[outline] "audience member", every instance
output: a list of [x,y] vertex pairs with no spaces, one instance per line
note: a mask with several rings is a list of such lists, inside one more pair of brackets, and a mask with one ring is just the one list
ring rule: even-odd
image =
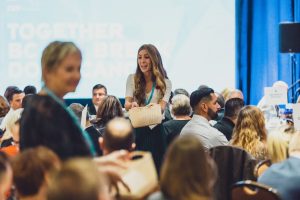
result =
[[282,162],[274,164],[268,169],[259,177],[258,182],[271,186],[277,190],[282,200],[298,200],[300,196],[300,167],[299,169],[300,163],[300,132],[295,133],[290,142],[289,147],[289,155],[291,156]]
[[174,90],[174,96],[180,94],[182,94],[188,97],[190,97],[190,96],[187,90],[186,90],[182,88],[178,88]]
[[199,90],[201,90],[205,88],[211,88],[208,86],[203,84],[199,86],[198,89]]
[[25,95],[25,97],[23,99],[22,104],[22,108],[24,108],[29,104],[31,103],[31,99],[34,98],[35,94],[29,94]]
[[47,200],[95,200],[112,200],[112,199],[109,193],[109,184],[105,174],[101,173],[98,169],[96,165],[90,160],[81,158],[82,159],[72,159],[63,164],[62,168],[52,177],[49,187],[48,191]]
[[174,119],[168,121],[163,123],[164,133],[166,138],[166,142],[168,146],[180,133],[182,129],[192,117],[190,117],[192,110],[190,106],[190,101],[188,97],[186,95],[182,94],[177,94],[172,98],[171,111],[172,114]]
[[92,105],[89,106],[89,114],[92,115],[96,115],[99,107],[104,97],[107,96],[107,90],[105,86],[101,84],[97,84],[93,87],[92,94]]
[[267,130],[266,132],[264,117],[261,111],[257,107],[251,106],[246,106],[241,109],[238,115],[237,121],[234,129],[232,138],[231,143],[233,145],[244,149],[258,160],[263,160],[267,158],[266,142],[267,134]]
[[224,98],[226,102],[228,100],[228,96],[230,93],[231,92],[235,89],[232,88],[224,88],[221,92],[221,94]]
[[0,124],[1,124],[3,119],[9,111],[10,109],[8,101],[2,96],[0,94]]
[[224,98],[220,93],[216,92],[215,93],[217,97],[217,102],[220,106],[220,108],[217,113],[218,115],[218,116],[215,120],[211,120],[210,123],[213,126],[224,117],[224,113],[225,109],[224,110],[225,104],[225,100]]
[[17,87],[15,86],[9,86],[6,90],[4,95],[8,102],[9,102],[11,110],[15,110],[22,107],[22,101],[25,95],[24,92]]
[[[102,137],[102,133],[99,132],[90,121],[89,118],[89,114],[87,114],[86,119],[86,123],[85,127],[81,127],[87,132],[91,139],[95,148],[97,156],[101,156],[103,154],[101,149],[99,145],[99,138]],[[77,103],[72,103],[69,107],[75,114],[79,122],[81,122],[82,116],[82,112],[84,108],[81,104]]]
[[5,130],[6,128],[7,118],[9,118],[9,116],[13,111],[18,109],[22,107],[22,101],[24,97],[24,94],[18,87],[14,86],[9,86],[6,90],[4,95],[8,102],[10,106],[10,110],[9,111],[3,119],[0,126],[0,129]]
[[178,94],[182,94],[188,97],[189,99],[189,94],[185,89],[179,88],[177,89],[175,89],[173,93],[172,91],[171,94],[170,99],[167,106],[166,107],[164,115],[165,115],[165,120],[164,118],[163,123],[168,121],[174,119],[174,117],[171,112],[171,106],[173,97],[177,95]]
[[244,97],[242,91],[241,91],[237,89],[234,89],[228,93],[228,95],[227,99],[224,100],[226,101],[232,98],[239,98],[243,100],[244,100]]
[[244,105],[244,101],[242,99],[238,98],[233,98],[226,101],[225,106],[225,108],[224,117],[214,125],[214,127],[224,134],[229,142],[231,139],[234,127],[236,123],[238,114]]
[[122,106],[119,100],[119,99],[114,96],[110,95],[109,95],[104,98],[103,99],[99,106],[99,108],[97,112],[97,120],[98,120],[95,124],[95,128],[99,131],[101,135],[103,135],[107,123],[112,119],[116,117],[123,117],[124,115],[123,116]]
[[102,137],[99,138],[99,142],[101,147],[103,151],[103,154],[106,155],[113,152],[113,151],[120,150],[126,150],[130,151],[134,150],[135,146],[134,140],[134,136],[131,124],[127,119],[117,117],[113,119],[108,122],[102,139]]
[[[128,112],[128,110],[134,107],[143,106],[147,105],[151,103],[156,103],[160,105],[163,113],[164,111],[168,102],[169,102],[172,89],[171,81],[168,79],[167,74],[165,70],[163,65],[161,56],[158,50],[154,45],[150,44],[144,44],[139,48],[137,58],[137,66],[135,74],[129,74],[126,85],[125,104],[125,108]],[[163,157],[165,150],[165,144],[163,136],[162,126],[163,125],[159,124],[154,127],[152,125],[151,128],[147,126],[139,128],[135,128],[137,150],[149,151],[152,153],[155,164],[158,171],[162,162]]]
[[155,193],[148,200],[165,200],[169,199],[176,200],[211,200],[213,196],[213,188],[216,177],[216,168],[212,160],[205,151],[205,149],[199,140],[195,136],[187,135],[186,136],[178,137],[170,146],[168,150],[163,164],[161,170],[161,176],[160,180],[161,192]]
[[291,138],[295,132],[294,126],[290,126],[284,125],[270,132],[267,137],[267,149],[268,155],[272,163],[276,163],[281,162],[286,159],[288,158],[288,145]]
[[36,95],[31,99],[31,103],[25,107],[20,122],[20,147],[21,151],[27,148],[43,145],[51,149],[63,160],[71,157],[86,156],[90,156],[95,153],[91,140],[87,134],[83,132],[81,127],[73,112],[69,111],[63,101],[63,98],[67,93],[75,91],[81,77],[80,71],[82,58],[81,53],[74,43],[70,42],[62,42],[56,41],[50,43],[43,51],[41,62],[42,64],[42,79],[44,83],[44,86],[38,95]]
[[10,191],[12,184],[13,175],[11,165],[9,161],[9,158],[2,152],[0,152],[0,200],[4,200],[8,199],[8,195]]
[[[72,103],[67,107],[73,111],[79,122],[81,122],[82,114],[82,112],[84,108],[84,106],[79,103]],[[83,128],[85,128],[84,126]]]
[[60,161],[56,154],[48,149],[44,147],[38,147],[36,148],[28,149],[22,152],[16,156],[12,163],[13,173],[13,179],[17,194],[19,200],[36,200],[34,199],[42,200],[46,200],[47,189],[49,182],[50,173],[54,170],[58,170],[60,166]]
[[181,135],[191,134],[197,136],[203,145],[206,150],[212,147],[220,145],[226,145],[229,143],[223,133],[212,127],[209,123],[209,121],[217,118],[217,113],[221,106],[217,102],[217,98],[213,89],[209,88],[203,88],[195,91],[191,94],[190,99],[190,104],[193,110],[194,114],[192,118],[183,128],[181,132]]
[[2,151],[6,153],[10,156],[15,156],[19,151],[19,121],[21,117],[22,111],[23,113],[23,108],[21,108],[12,112],[12,113],[7,119],[7,123],[5,131],[3,136],[1,139],[1,147],[0,151]]
[[24,90],[25,95],[32,94],[32,95],[37,94],[37,90],[35,86],[29,85],[25,87]]

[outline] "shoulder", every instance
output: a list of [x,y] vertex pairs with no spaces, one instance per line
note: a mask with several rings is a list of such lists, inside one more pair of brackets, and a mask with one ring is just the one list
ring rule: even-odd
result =
[[127,80],[132,80],[133,82],[135,75],[136,74],[129,74]]
[[164,80],[166,84],[166,85],[170,85],[171,87],[172,84],[170,80],[170,79],[165,78]]

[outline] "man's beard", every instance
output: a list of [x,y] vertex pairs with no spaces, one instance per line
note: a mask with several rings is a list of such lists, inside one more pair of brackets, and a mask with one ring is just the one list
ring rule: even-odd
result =
[[208,116],[212,119],[210,120],[214,120],[218,118],[218,113],[213,111],[211,108],[208,108]]

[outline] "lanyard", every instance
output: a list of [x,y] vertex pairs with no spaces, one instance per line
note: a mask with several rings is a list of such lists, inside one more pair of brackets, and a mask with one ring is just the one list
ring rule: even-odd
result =
[[145,99],[145,103],[147,106],[150,102],[153,96],[154,91],[156,86],[156,82],[153,82],[151,93],[148,99],[146,101]]
[[69,108],[68,109],[62,99],[58,98],[54,93],[45,86],[44,85],[43,90],[53,99],[69,114],[73,121],[76,126],[78,127],[82,134],[85,140],[90,148],[90,150],[92,154],[92,156],[94,156],[96,155],[96,151],[94,146],[89,135],[88,135],[86,131],[83,130],[81,126],[80,126],[76,116],[75,115],[73,111]]

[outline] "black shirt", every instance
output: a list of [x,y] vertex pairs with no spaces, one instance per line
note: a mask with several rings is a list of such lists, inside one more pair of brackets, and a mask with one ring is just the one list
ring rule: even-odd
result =
[[163,124],[164,134],[165,134],[167,146],[179,135],[182,129],[187,123],[190,120],[170,120],[164,123]]
[[225,135],[228,141],[230,141],[232,136],[233,130],[235,125],[234,124],[231,120],[225,117],[224,116],[221,120],[216,123],[213,127],[217,129]]

